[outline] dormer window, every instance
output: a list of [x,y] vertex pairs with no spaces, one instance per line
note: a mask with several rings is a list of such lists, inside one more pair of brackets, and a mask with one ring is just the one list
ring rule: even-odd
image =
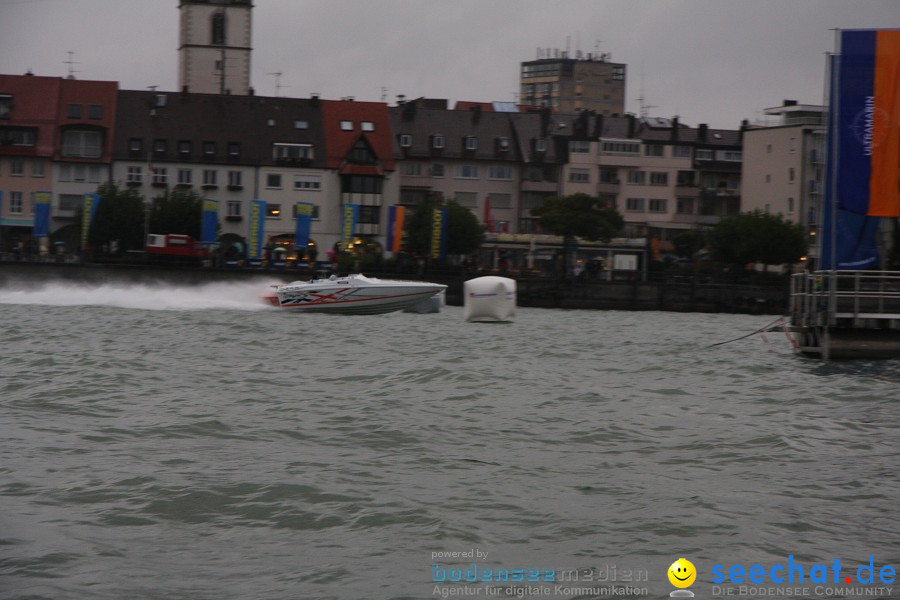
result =
[[498,137],[497,140],[497,149],[500,151],[508,151],[510,147],[510,139],[506,137]]
[[365,132],[374,132],[375,130],[375,126],[374,122],[368,121],[362,121],[361,124],[361,130]]
[[476,137],[472,136],[467,136],[465,139],[465,149],[472,151],[477,150],[478,146],[478,141]]
[[347,120],[344,120],[340,121],[340,129],[343,131],[353,131],[354,128],[353,121]]
[[412,136],[408,134],[400,134],[399,138],[400,147],[407,148],[411,147],[412,143]]
[[0,94],[0,118],[6,119],[10,117],[10,114],[12,110],[13,98],[12,94]]
[[275,143],[273,147],[273,156],[275,160],[284,161],[288,161],[309,160],[313,158],[313,146],[309,144]]
[[542,138],[537,138],[539,139],[535,139],[535,151],[538,152],[546,152],[546,140]]
[[435,134],[432,139],[432,147],[436,149],[443,149],[445,146],[445,139],[443,135],[439,134]]

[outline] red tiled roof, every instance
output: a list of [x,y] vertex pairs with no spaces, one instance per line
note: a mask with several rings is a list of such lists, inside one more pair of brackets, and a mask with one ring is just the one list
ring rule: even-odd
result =
[[[392,137],[389,113],[386,103],[322,100],[322,109],[324,136],[326,143],[327,167],[338,169],[343,165],[360,137],[364,137],[376,156],[379,166],[386,171],[395,170],[392,148]],[[372,131],[362,131],[362,122],[372,123]],[[342,129],[341,121],[349,121],[352,125],[350,129]]]

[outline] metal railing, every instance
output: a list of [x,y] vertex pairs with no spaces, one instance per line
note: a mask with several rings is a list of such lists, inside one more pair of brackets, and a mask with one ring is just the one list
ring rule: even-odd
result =
[[871,320],[900,319],[900,271],[815,271],[795,274],[791,280],[791,324],[798,327],[818,327],[844,325],[855,327],[871,326]]

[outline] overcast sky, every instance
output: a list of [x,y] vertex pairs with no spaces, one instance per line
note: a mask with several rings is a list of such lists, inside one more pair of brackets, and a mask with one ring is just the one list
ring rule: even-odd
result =
[[[314,92],[333,99],[351,95],[358,100],[387,100],[393,104],[398,94],[474,101],[517,100],[519,62],[537,58],[537,47],[610,53],[612,61],[628,65],[626,110],[639,115],[642,94],[650,116],[680,116],[683,123],[737,129],[744,118],[759,120],[763,110],[787,99],[821,105],[826,53],[834,49],[834,28],[900,28],[900,0],[254,0],[252,83],[259,95],[275,95],[275,72],[281,72],[282,95],[305,97]],[[123,89],[177,89],[178,0],[0,0],[0,73],[66,76],[68,51],[72,51],[79,79],[117,80]]]

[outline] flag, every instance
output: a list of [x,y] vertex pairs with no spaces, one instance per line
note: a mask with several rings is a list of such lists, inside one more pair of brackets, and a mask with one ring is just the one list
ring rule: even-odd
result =
[[202,227],[201,242],[204,244],[216,244],[218,236],[218,200],[204,199],[202,213]]
[[98,194],[84,194],[83,199],[82,219],[81,228],[81,246],[82,250],[87,249],[89,232],[96,214],[101,198]]
[[483,220],[487,228],[488,232],[494,233],[494,229],[493,218],[491,211],[490,196],[488,195],[485,200],[484,207],[484,211]]
[[38,191],[32,193],[34,210],[34,216],[33,237],[48,237],[49,235],[51,205],[52,203],[52,193],[44,191]]
[[342,204],[342,247],[345,251],[349,250],[352,244],[356,226],[358,219],[359,205],[353,204]]
[[311,224],[314,204],[305,202],[297,202],[295,209],[296,218],[295,239],[294,245],[297,250],[305,251],[309,241],[311,230]]
[[431,242],[431,258],[436,261],[441,262],[445,259],[447,248],[448,212],[446,207],[434,208],[433,214],[433,218]]
[[390,205],[388,212],[387,243],[387,250],[394,253],[400,252],[402,245],[405,216],[406,207],[398,205]]
[[262,255],[264,236],[265,223],[266,201],[254,200],[250,202],[248,246],[248,259],[261,259]]

